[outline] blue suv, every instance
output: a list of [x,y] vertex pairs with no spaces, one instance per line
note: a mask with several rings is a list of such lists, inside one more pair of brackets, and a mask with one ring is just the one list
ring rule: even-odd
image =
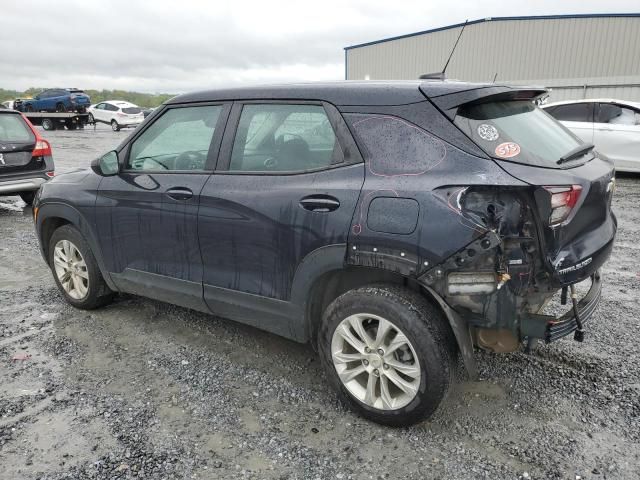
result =
[[17,107],[18,110],[24,112],[38,112],[42,111],[51,112],[74,112],[85,113],[87,108],[91,105],[90,97],[81,90],[74,88],[69,88],[65,89],[52,89],[44,90],[33,98],[21,100]]
[[[42,186],[34,204],[35,223],[42,253],[65,300],[77,308],[92,309],[109,303],[118,291],[141,295],[233,319],[316,347],[331,383],[346,402],[372,421],[399,426],[417,422],[431,415],[444,398],[460,356],[472,376],[475,371],[473,347],[502,353],[522,348],[524,341],[554,341],[574,332],[582,341],[583,323],[592,317],[600,299],[602,283],[599,270],[611,252],[617,224],[610,205],[615,183],[612,164],[535,105],[545,89],[450,82],[350,82],[205,91],[176,97],[157,109],[115,150],[92,162],[92,169],[61,175]],[[543,313],[542,308],[559,290],[573,304],[561,318]],[[590,280],[590,291],[579,300],[574,284]]]

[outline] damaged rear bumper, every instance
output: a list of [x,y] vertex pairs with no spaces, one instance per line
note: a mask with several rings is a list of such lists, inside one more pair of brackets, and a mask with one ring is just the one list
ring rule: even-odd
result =
[[[575,317],[574,310],[570,309],[567,313],[558,318],[553,316],[545,315],[536,315],[532,314],[524,316],[521,320],[521,333],[525,336],[543,339],[547,344],[558,340],[572,333],[578,329],[578,323]],[[591,275],[591,287],[584,297],[578,303],[578,310],[581,323],[584,324],[592,317],[601,299],[602,285],[602,278],[599,270]]]
[[[600,271],[596,271],[592,276],[592,285],[588,292],[578,303],[578,308],[580,319],[583,324],[587,322],[593,315],[601,299],[602,281]],[[577,329],[577,322],[572,308],[561,317],[555,321],[548,323],[544,339],[548,343],[558,340],[568,335]]]

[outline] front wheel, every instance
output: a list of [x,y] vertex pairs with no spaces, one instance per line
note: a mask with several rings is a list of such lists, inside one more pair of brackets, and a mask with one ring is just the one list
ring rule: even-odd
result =
[[453,377],[454,368],[453,339],[449,326],[441,313],[419,294],[407,289],[391,285],[375,285],[350,291],[337,298],[326,309],[318,338],[320,355],[329,379],[346,403],[365,417],[376,422],[392,426],[407,426],[422,421],[433,414],[445,396]]
[[94,114],[89,113],[88,116],[88,122],[89,124],[93,124],[95,123],[95,119],[93,115]]
[[116,132],[120,130],[120,126],[115,119],[111,121],[111,124],[112,130]]
[[103,278],[94,256],[88,244],[80,232],[74,227],[70,225],[64,225],[56,230],[51,237],[48,254],[50,267],[53,273],[56,284],[68,303],[80,309],[94,309],[109,303],[113,298],[114,294],[108,287]]
[[64,104],[62,103],[57,103],[56,106],[55,111],[59,113],[61,113],[66,112],[66,108]]

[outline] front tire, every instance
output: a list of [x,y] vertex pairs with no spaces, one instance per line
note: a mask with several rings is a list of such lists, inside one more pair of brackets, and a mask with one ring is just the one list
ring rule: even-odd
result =
[[108,287],[103,278],[94,256],[88,244],[80,232],[74,227],[70,225],[64,225],[56,230],[50,239],[48,255],[50,267],[53,273],[54,279],[59,289],[67,302],[77,308],[89,310],[104,306],[112,301],[114,294]]
[[63,113],[66,112],[66,108],[64,104],[62,103],[57,103],[56,106],[55,111],[59,113]]
[[88,122],[89,124],[93,124],[95,123],[95,119],[93,115],[94,114],[89,113],[88,116]]
[[41,124],[44,130],[50,131],[55,129],[55,125],[53,121],[51,119],[47,118],[43,119]]
[[452,381],[454,369],[454,350],[452,333],[443,315],[420,294],[395,285],[374,285],[350,291],[337,298],[325,310],[318,340],[320,356],[330,381],[346,404],[372,421],[391,426],[408,426],[424,420],[433,414],[444,398]]
[[113,131],[116,132],[120,130],[120,126],[115,119],[111,121],[111,126]]

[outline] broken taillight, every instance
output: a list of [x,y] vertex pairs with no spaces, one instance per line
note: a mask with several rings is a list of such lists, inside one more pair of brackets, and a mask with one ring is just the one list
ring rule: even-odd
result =
[[571,185],[569,186],[547,186],[543,187],[550,195],[551,212],[549,218],[549,225],[554,226],[560,224],[566,220],[578,202],[583,188],[579,185]]

